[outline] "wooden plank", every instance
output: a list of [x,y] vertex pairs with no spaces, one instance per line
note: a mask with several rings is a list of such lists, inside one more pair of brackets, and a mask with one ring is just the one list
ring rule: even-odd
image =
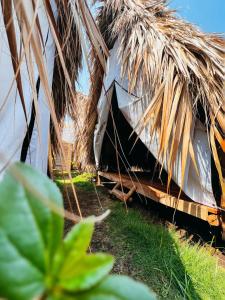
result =
[[121,184],[117,182],[116,184],[110,192],[110,194],[114,194],[113,193],[120,185]]
[[122,185],[119,183],[117,183],[114,188],[110,191],[110,194],[112,194],[122,201],[126,201],[125,202],[129,200],[133,193],[135,192],[136,188],[137,187],[132,187],[129,191],[128,193],[124,193],[123,191],[118,190],[118,188]]
[[126,201],[125,202],[127,201],[126,196],[126,194],[121,191],[117,190],[118,189],[113,189],[111,192],[111,194],[115,196],[117,198],[122,201]]
[[213,226],[220,226],[220,221],[218,215],[213,214],[209,214],[211,215],[208,215],[208,220],[207,220],[210,225]]
[[[208,217],[210,213],[214,213],[219,221],[219,216],[216,215],[219,214],[219,210],[215,209],[193,202],[181,199],[178,199],[150,185],[144,184],[134,178],[130,179],[124,175],[118,176],[118,174],[114,173],[99,172],[99,175],[108,179],[112,181],[118,182],[128,189],[135,187],[137,193],[138,193],[157,202],[177,210],[181,211],[198,218],[208,222],[209,221]],[[214,219],[212,223],[217,224],[219,223]]]
[[224,242],[225,240],[225,211],[224,213],[225,205],[225,197],[222,196],[221,201],[221,206],[223,210],[221,216],[220,223],[221,221],[222,234],[222,238]]
[[136,190],[136,186],[133,186],[129,191],[126,196],[127,196],[127,199],[128,201]]

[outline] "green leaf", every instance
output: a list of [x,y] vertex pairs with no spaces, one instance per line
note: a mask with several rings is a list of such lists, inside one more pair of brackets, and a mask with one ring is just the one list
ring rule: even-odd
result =
[[107,278],[95,288],[88,293],[78,295],[73,299],[82,300],[139,300],[137,299],[144,300],[156,300],[156,296],[148,288],[148,287],[141,283],[135,281],[125,276],[110,276]]
[[87,256],[86,252],[91,241],[92,236],[94,228],[94,224],[91,218],[90,218],[73,227],[75,228],[66,236],[62,249],[60,249],[60,252],[56,261],[56,266],[54,274],[58,274],[58,278],[59,286],[63,289],[67,291],[82,291],[90,288],[95,285],[107,275],[112,269],[114,260],[111,256],[102,254],[88,255]]
[[66,258],[65,262],[66,264],[66,260],[70,261],[70,257],[67,255],[73,255],[73,252],[77,253],[78,252],[82,255],[86,252],[90,244],[94,229],[94,224],[92,220],[91,222],[91,218],[81,222],[75,226],[73,228],[67,235],[64,241],[64,254],[66,255],[65,260]]
[[67,265],[70,266],[72,261],[77,260],[82,258],[86,252],[91,241],[92,236],[94,229],[94,224],[90,217],[89,219],[85,220],[74,226],[70,232],[69,232],[64,240],[62,247],[58,249],[57,255],[54,262],[53,271],[54,277],[57,278],[59,273],[62,273],[62,268],[66,268]]
[[46,198],[51,203],[52,203],[63,210],[63,201],[62,196],[59,189],[56,184],[51,181],[48,177],[41,173],[35,170],[29,166],[21,163],[16,164],[16,165],[21,173],[25,176],[27,186],[32,188],[28,190],[24,185],[25,192],[34,216],[36,220],[38,227],[41,232],[45,246],[48,251],[46,254],[46,261],[48,270],[50,269],[54,258],[55,253],[57,249],[62,242],[64,222],[63,217],[55,213],[45,204],[41,200],[41,199],[34,195],[32,186],[38,190],[39,194]]
[[94,229],[94,224],[91,217],[83,221],[74,227],[65,238],[63,246],[60,250],[55,260],[55,264],[54,269],[55,279],[58,283],[57,285],[57,289],[75,292],[76,291],[82,291],[90,288],[95,285],[107,275],[112,269],[114,260],[111,256],[103,254],[87,255],[86,252],[91,241],[92,236]]
[[[0,185],[0,213],[1,211],[0,223],[0,298],[29,300],[43,293],[55,251],[61,242],[63,230],[63,219],[54,213],[33,194],[31,188],[27,189],[28,186],[37,188],[39,193],[43,194],[50,200],[62,207],[62,199],[58,189],[49,179],[26,165],[17,163],[8,171]],[[13,177],[13,170],[17,172],[23,181],[23,185],[19,184]]]
[[58,297],[52,298],[52,300],[93,300],[139,300],[137,299],[144,300],[156,300],[156,296],[148,287],[141,283],[135,281],[125,276],[109,276],[94,288],[86,292],[74,294],[60,296]]
[[86,255],[78,259],[74,259],[71,263],[64,266],[61,274],[60,275],[60,280],[59,284],[65,291],[74,292],[81,291],[89,289],[95,285],[107,275],[111,270],[113,266],[114,260],[111,256],[103,254],[94,254],[92,255]]
[[146,300],[155,300],[156,298],[154,293],[150,291],[148,287],[143,284],[133,280],[125,276],[109,276],[95,288],[85,295],[85,294],[81,295],[74,299],[81,300],[119,300],[139,300],[137,299]]

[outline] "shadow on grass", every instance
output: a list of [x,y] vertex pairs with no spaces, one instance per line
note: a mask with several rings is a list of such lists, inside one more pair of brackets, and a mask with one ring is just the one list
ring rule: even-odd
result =
[[113,238],[113,243],[115,248],[118,265],[122,261],[125,265],[129,265],[130,275],[144,282],[153,288],[160,298],[171,299],[189,299],[193,300],[204,299],[225,299],[223,296],[225,286],[224,281],[225,271],[218,268],[215,258],[210,255],[205,249],[201,249],[198,245],[192,246],[185,242],[181,242],[173,231],[168,230],[161,225],[148,223],[139,212],[130,209],[128,215],[122,205],[116,204],[109,221],[110,225],[110,234]]

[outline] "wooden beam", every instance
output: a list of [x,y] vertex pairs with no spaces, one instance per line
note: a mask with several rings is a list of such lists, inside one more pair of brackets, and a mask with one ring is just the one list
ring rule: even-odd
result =
[[117,183],[114,187],[110,192],[110,194],[114,195],[115,196],[122,201],[123,201],[127,202],[131,197],[134,192],[135,192],[136,188],[135,186],[131,188],[128,192],[129,193],[124,193],[124,192],[117,189],[122,186],[121,185],[120,183]]
[[[208,222],[215,226],[219,226],[219,210],[187,200],[179,199],[168,194],[154,187],[150,184],[142,183],[141,180],[137,180],[133,178],[129,178],[128,176],[119,175],[115,173],[99,172],[99,175],[112,181],[118,182],[128,189],[131,189],[135,187],[136,192],[159,203],[177,210],[188,214]],[[215,217],[209,216],[213,214],[215,215]]]
[[218,215],[213,214],[209,214],[208,216],[208,220],[207,220],[210,225],[213,226],[220,226],[220,221]]
[[225,240],[225,210],[224,212],[225,206],[225,196],[223,195],[222,194],[221,202],[221,206],[223,210],[221,214],[220,223],[221,221],[222,234],[222,238],[224,242]]

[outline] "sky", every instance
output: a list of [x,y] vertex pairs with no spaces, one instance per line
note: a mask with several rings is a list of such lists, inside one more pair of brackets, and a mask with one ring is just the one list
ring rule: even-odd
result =
[[[179,16],[196,25],[206,32],[210,32],[225,33],[225,0],[170,0],[170,7],[177,10]],[[80,74],[79,81],[79,85],[77,85],[77,89],[83,93],[87,95],[89,90],[89,77],[86,65],[84,62],[84,67]]]

